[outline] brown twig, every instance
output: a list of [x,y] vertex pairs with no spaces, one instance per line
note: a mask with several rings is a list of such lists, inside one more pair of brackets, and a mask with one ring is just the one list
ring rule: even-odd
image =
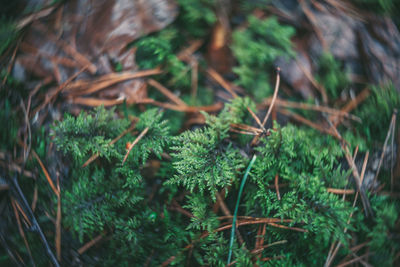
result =
[[83,72],[89,67],[87,66],[85,66],[77,72],[73,74],[70,78],[62,84],[58,86],[59,87],[50,93],[52,93],[50,96],[46,95],[45,101],[38,107],[33,111],[33,113],[34,115],[41,110],[49,103],[70,83],[79,75]]
[[38,190],[37,183],[35,183],[33,197],[31,207],[31,208],[34,213],[36,208],[38,197]]
[[296,61],[296,62],[300,69],[302,70],[306,77],[311,83],[320,93],[322,97],[323,103],[328,103],[328,99],[325,87],[321,84],[316,81],[313,77],[311,73],[297,60]]
[[353,194],[356,192],[352,189],[340,189],[332,188],[328,188],[327,191],[334,194],[339,194],[344,195],[349,194]]
[[279,189],[279,180],[278,182],[279,177],[278,172],[275,177],[275,188],[278,200],[281,200]]
[[234,92],[233,88],[230,84],[230,83],[225,80],[222,76],[213,69],[212,68],[208,68],[206,71],[207,74],[214,80],[219,84],[226,90],[235,98],[239,96]]
[[79,80],[69,85],[64,89],[70,94],[75,96],[79,96],[91,94],[99,91],[117,83],[123,82],[129,80],[155,75],[162,73],[162,71],[158,68],[153,69],[134,72],[128,72],[106,74],[94,80]]
[[336,137],[336,134],[323,127],[320,126],[320,125],[313,122],[303,117],[302,116],[285,109],[278,109],[278,112],[291,117],[296,120],[313,128],[323,133],[325,133],[333,136]]
[[252,250],[251,253],[254,254],[258,254],[260,253],[265,249],[269,247],[281,244],[284,244],[288,242],[287,240],[283,240],[275,242],[265,245],[263,245],[257,249]]
[[25,209],[28,213],[32,221],[33,226],[35,231],[39,234],[41,240],[45,248],[46,252],[52,263],[55,267],[59,267],[60,266],[49,246],[45,236],[30,207],[19,185],[17,178],[15,175],[12,179],[13,185],[20,199],[21,199]]
[[[135,124],[133,121],[131,125],[128,129],[125,130],[118,136],[111,141],[110,141],[109,145],[113,145],[114,144],[120,139],[135,128]],[[97,153],[93,155],[82,165],[82,169],[83,168],[89,165],[89,164],[95,160],[99,157],[99,153]]]
[[39,164],[50,186],[53,191],[56,195],[56,196],[58,195],[58,191],[54,185],[54,184],[47,170],[42,162],[39,157],[33,149],[32,152],[32,153],[34,157],[35,157]]
[[223,103],[219,102],[209,106],[181,106],[168,103],[165,103],[161,102],[148,98],[144,99],[136,102],[136,104],[151,104],[167,109],[183,112],[192,113],[196,113],[200,111],[211,112],[215,112],[223,108]]
[[177,58],[180,60],[189,60],[189,57],[196,51],[200,48],[203,43],[203,40],[196,40],[192,42],[190,46],[186,48],[177,54]]
[[19,40],[13,51],[13,53],[10,60],[9,65],[7,68],[7,70],[2,82],[2,86],[4,86],[10,73],[12,68],[14,64],[15,57],[20,43],[20,41]]
[[28,252],[29,257],[34,266],[36,266],[35,265],[31,252],[29,245],[22,227],[20,219],[19,214],[18,212],[15,203],[17,202],[12,198],[11,197],[11,202],[14,212],[17,222],[18,227],[20,234],[24,241],[25,246]]
[[129,147],[127,152],[125,156],[124,157],[122,164],[122,166],[125,162],[129,154],[133,148],[143,137],[148,131],[149,129],[149,127],[146,127],[132,143]]
[[262,124],[264,127],[266,123],[273,108],[275,104],[275,100],[276,101],[279,89],[280,81],[280,69],[281,68],[277,67],[276,72],[277,70],[276,81],[274,92],[271,103],[267,112],[262,123]]
[[192,101],[194,104],[194,101],[197,95],[198,89],[198,80],[199,64],[197,60],[192,60],[191,67],[192,67],[191,72],[191,93]]
[[93,239],[88,242],[80,248],[79,248],[77,252],[78,252],[78,254],[82,255],[84,253],[89,249],[96,244],[104,237],[105,233],[103,233],[99,235]]
[[[342,110],[339,110],[335,109],[325,106],[320,106],[314,105],[307,103],[302,103],[290,101],[285,100],[277,98],[275,104],[276,106],[290,108],[303,109],[308,110],[312,110],[330,114],[333,116],[338,117],[343,117],[351,119],[357,121],[361,121],[359,117],[356,116]],[[272,98],[266,98],[261,104],[262,106],[266,105],[270,105],[272,101]]]
[[32,227],[32,223],[31,222],[28,218],[26,214],[23,210],[22,208],[16,200],[15,203],[15,204],[17,208],[23,217],[25,221],[25,224],[29,226],[27,227]]
[[263,133],[264,132],[267,130],[264,127],[263,123],[261,123],[261,122],[257,115],[248,107],[247,108],[247,109],[253,118],[259,126]]
[[[364,90],[342,108],[342,112],[349,112],[355,108],[369,96],[370,92],[368,88],[365,88]],[[341,118],[337,118],[335,121],[335,118],[332,116],[328,119],[332,121],[334,126],[337,127],[337,125],[341,122]]]
[[[293,227],[289,227],[274,223],[275,222],[271,222],[271,219],[266,219],[268,220],[264,220],[246,221],[239,221],[236,223],[237,227],[244,225],[258,224],[262,223],[266,223],[271,226],[279,228],[288,229],[296,231],[304,232],[308,232],[309,231],[304,229]],[[229,225],[223,226],[215,230],[217,232],[226,230],[231,228],[232,226],[232,224],[227,224]]]
[[371,254],[368,252],[361,256],[359,256],[347,262],[337,265],[336,267],[344,267],[354,263],[360,261],[365,258],[369,256]]
[[241,130],[248,131],[246,132],[251,132],[257,135],[263,133],[263,130],[244,124],[237,124],[233,123],[232,125],[231,123],[231,129],[237,128]]
[[[397,112],[396,110],[395,112],[393,112],[390,125],[385,140],[380,158],[377,170],[373,180],[373,185],[374,185],[380,172],[381,164],[382,166],[383,161],[387,146],[388,141],[391,135],[393,140],[394,137],[393,130],[391,129],[395,128]],[[391,181],[393,179],[392,177]]]
[[[329,267],[333,261],[341,245],[341,242],[338,242],[335,248],[332,253],[329,253],[324,266],[327,267]],[[366,167],[368,161],[369,155],[369,151],[367,151],[366,156],[365,154],[363,165],[362,167],[360,181],[361,179],[361,186],[362,184],[365,173]],[[355,206],[358,198],[358,196],[360,191],[357,191],[353,202],[353,210]],[[348,226],[350,223],[350,221],[353,215],[353,211],[352,211],[349,216],[347,223]],[[344,230],[344,233],[346,233],[348,229],[347,226],[346,226]],[[332,246],[334,244],[333,242]],[[353,161],[354,163],[354,158]]]
[[176,104],[180,106],[187,106],[187,104],[177,96],[174,94],[168,89],[162,85],[158,82],[153,79],[149,79],[148,82],[148,84],[152,86],[157,89],[157,90],[168,98]]
[[82,66],[88,66],[88,70],[89,70],[91,74],[95,74],[97,71],[97,67],[87,58],[82,54],[79,52],[71,45],[67,42],[59,38],[47,30],[45,25],[37,23],[35,26],[37,29],[42,31],[42,33],[48,37],[59,47],[63,49],[65,53],[69,55],[77,62]]

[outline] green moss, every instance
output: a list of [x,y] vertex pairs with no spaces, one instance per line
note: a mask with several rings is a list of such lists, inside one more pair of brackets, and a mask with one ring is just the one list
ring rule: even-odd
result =
[[288,58],[295,55],[292,49],[291,38],[295,32],[293,27],[281,25],[275,17],[271,17],[267,19],[261,20],[252,15],[248,17],[249,26],[244,30],[235,30],[232,37],[233,38],[232,51],[237,60],[238,64],[233,70],[238,76],[236,83],[244,88],[258,99],[260,100],[272,93],[272,90],[270,86],[269,75],[272,69],[274,61],[280,56]]
[[340,96],[340,94],[350,83],[348,79],[346,74],[342,68],[338,60],[335,59],[332,54],[328,53],[324,53],[319,59],[318,64],[318,73],[316,77],[317,81],[323,85],[326,89],[330,99],[335,99]]
[[369,144],[378,143],[383,143],[389,127],[392,115],[395,110],[400,108],[400,94],[391,82],[382,86],[370,86],[371,94],[364,103],[357,108],[355,114],[361,118],[362,123],[357,125],[359,133],[363,135]]

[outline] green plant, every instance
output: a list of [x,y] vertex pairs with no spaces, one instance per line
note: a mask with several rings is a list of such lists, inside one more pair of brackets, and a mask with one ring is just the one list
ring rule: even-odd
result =
[[395,110],[400,108],[400,95],[393,84],[389,83],[382,86],[370,86],[371,94],[365,102],[357,108],[356,115],[360,117],[363,123],[357,125],[359,133],[363,135],[369,144],[374,142],[377,143],[383,142],[390,124],[392,114]]
[[[169,142],[169,134],[167,122],[162,120],[162,114],[155,109],[151,109],[141,114],[135,129],[142,131],[148,127],[147,133],[131,151],[126,162],[122,164],[125,153],[125,144],[133,138],[130,134],[125,135],[116,145],[109,142],[129,126],[128,120],[115,118],[114,110],[107,110],[102,106],[89,113],[82,112],[77,118],[68,115],[54,126],[54,143],[67,157],[72,158],[70,180],[64,194],[63,209],[66,215],[70,214],[73,216],[65,216],[64,224],[78,234],[80,242],[87,238],[93,238],[94,235],[104,231],[113,233],[113,241],[110,245],[110,249],[121,249],[128,244],[134,253],[130,252],[116,262],[125,263],[129,261],[143,262],[150,251],[160,245],[162,238],[155,235],[152,239],[140,233],[146,232],[156,224],[160,223],[153,210],[161,207],[147,205],[145,191],[147,182],[143,180],[142,173],[150,154],[160,157],[164,148]],[[86,167],[82,168],[82,164],[92,155],[97,153],[100,159]],[[161,229],[166,225],[160,224]]]
[[318,74],[316,78],[318,82],[320,82],[327,90],[328,96],[331,98],[336,99],[340,94],[350,83],[345,72],[341,68],[340,62],[336,60],[331,53],[325,53],[320,56],[318,63]]
[[206,190],[210,192],[214,200],[215,194],[219,187],[221,189],[232,184],[233,179],[237,176],[239,168],[243,167],[241,158],[238,150],[232,147],[232,145],[226,142],[230,125],[229,116],[217,118],[203,113],[206,118],[207,128],[185,132],[176,139],[176,146],[171,148],[177,152],[173,155],[175,159],[174,166],[177,172],[173,179],[169,181],[171,183],[182,184],[192,192],[197,189],[202,193]]
[[11,20],[4,17],[0,17],[0,55],[2,55],[5,51],[16,39],[18,35],[18,32],[16,28],[15,23]]
[[237,85],[242,86],[254,95],[256,99],[261,99],[271,94],[270,82],[268,73],[270,73],[274,62],[278,57],[290,57],[295,55],[292,49],[291,38],[295,32],[294,28],[280,24],[275,16],[267,19],[259,19],[251,14],[248,18],[249,26],[244,30],[240,30],[234,31],[232,38],[233,38],[232,50],[234,55],[238,62],[238,66],[232,70],[238,75]]

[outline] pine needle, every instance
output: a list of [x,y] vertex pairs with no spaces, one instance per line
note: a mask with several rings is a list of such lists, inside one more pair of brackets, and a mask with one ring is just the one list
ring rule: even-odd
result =
[[254,155],[251,160],[247,168],[242,180],[239,191],[235,209],[232,222],[231,234],[229,246],[228,259],[227,264],[229,265],[231,261],[232,254],[233,242],[235,238],[236,221],[239,205],[241,196],[249,173],[256,159],[256,155]]

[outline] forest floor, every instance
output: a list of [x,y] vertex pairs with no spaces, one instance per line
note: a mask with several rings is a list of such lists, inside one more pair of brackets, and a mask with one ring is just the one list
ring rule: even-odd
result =
[[400,1],[325,0],[321,1],[289,0],[232,1],[228,0],[40,1],[20,0],[0,7],[0,175],[0,266],[107,266],[111,265],[136,266],[386,266],[400,266],[400,134],[397,123],[400,104]]

